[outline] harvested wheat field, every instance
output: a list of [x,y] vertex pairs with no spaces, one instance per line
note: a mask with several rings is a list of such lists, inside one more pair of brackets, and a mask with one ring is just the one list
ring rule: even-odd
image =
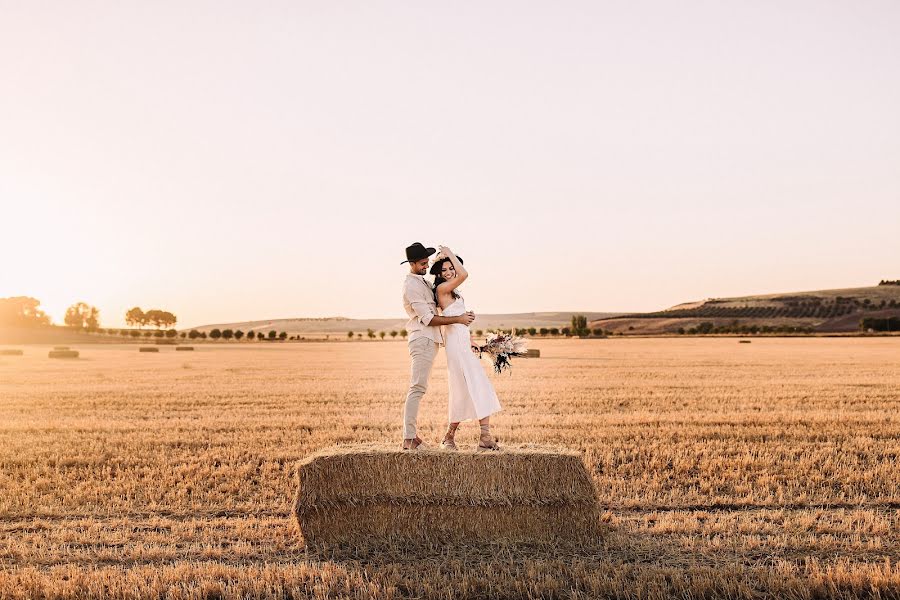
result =
[[[505,409],[493,421],[501,444],[548,444],[584,452],[598,497],[602,530],[599,545],[581,551],[547,546],[473,544],[430,548],[346,546],[324,552],[305,548],[292,509],[297,487],[295,465],[311,454],[335,445],[396,442],[408,368],[405,343],[373,341],[266,346],[201,346],[193,353],[162,352],[150,360],[126,346],[83,346],[78,361],[48,360],[46,347],[0,359],[0,598],[303,598],[594,598],[900,597],[900,339],[753,339],[752,345],[726,339],[540,340],[541,359],[515,361],[511,376],[491,376]],[[420,418],[422,438],[437,445],[445,425],[447,388],[443,357],[438,357]],[[475,446],[478,428],[467,422],[456,437],[460,445]]]

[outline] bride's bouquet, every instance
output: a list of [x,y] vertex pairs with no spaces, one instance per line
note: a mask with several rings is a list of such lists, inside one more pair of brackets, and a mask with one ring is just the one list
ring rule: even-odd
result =
[[486,339],[486,343],[482,346],[472,345],[472,350],[479,355],[479,359],[486,353],[491,357],[495,372],[499,374],[505,369],[509,369],[511,365],[510,359],[513,357],[526,356],[527,342],[524,338],[503,332],[496,333],[489,333]]

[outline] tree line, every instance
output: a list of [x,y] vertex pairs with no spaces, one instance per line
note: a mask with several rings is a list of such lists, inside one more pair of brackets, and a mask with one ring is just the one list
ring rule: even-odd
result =
[[[476,337],[481,337],[487,333],[506,333],[521,336],[527,335],[532,337],[539,336],[603,336],[612,335],[612,331],[596,328],[589,328],[587,318],[583,315],[572,315],[570,327],[543,327],[513,328],[505,329],[501,328],[485,330],[479,329],[473,331]],[[389,335],[392,339],[400,336],[405,339],[408,335],[407,330],[376,331],[372,329],[367,329],[365,334],[348,330],[346,335],[348,340],[357,339],[362,339],[364,334],[368,339],[384,339]]]
[[[19,297],[0,298],[0,325],[23,327],[37,327],[53,325],[51,319],[40,307],[41,301],[32,297],[18,296]],[[63,321],[66,326],[96,332],[101,329],[99,308],[80,300],[67,308]],[[158,309],[152,309],[145,312],[138,306],[128,310],[125,315],[126,324],[141,328],[150,324],[158,329],[174,327],[178,318],[171,312]]]
[[[209,331],[209,337],[214,340],[224,339],[227,340],[234,339],[239,341],[245,337],[249,340],[268,340],[272,341],[277,340],[283,341],[289,339],[288,333],[284,331],[279,332],[275,330],[271,330],[267,333],[250,331],[245,334],[242,330],[238,330],[226,329],[222,330],[215,328]],[[189,339],[195,339],[199,337],[205,340],[206,334],[192,329],[188,334]],[[290,336],[291,340],[299,338],[299,336]]]
[[306,339],[299,336],[289,336],[287,332],[272,330],[267,333],[250,331],[246,333],[241,330],[223,329],[215,328],[207,332],[194,329],[180,332],[174,329],[141,330],[133,329],[100,328],[92,331],[93,333],[136,338],[140,337],[171,338],[177,338],[195,340],[204,340],[208,339],[217,340],[239,340],[243,339],[252,340],[283,340]]
[[885,318],[873,317],[865,317],[860,320],[860,329],[864,331],[893,332],[900,331],[900,317],[889,317]]
[[711,322],[701,322],[698,326],[689,328],[679,327],[677,333],[681,335],[735,334],[747,335],[752,334],[813,334],[814,328],[810,326],[770,325],[750,325],[734,323],[730,325],[716,325]]

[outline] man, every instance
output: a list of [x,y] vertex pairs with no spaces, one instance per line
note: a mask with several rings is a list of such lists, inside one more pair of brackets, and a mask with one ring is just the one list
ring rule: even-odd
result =
[[410,386],[405,400],[403,441],[402,448],[406,450],[416,450],[424,443],[416,434],[416,424],[420,401],[426,391],[429,377],[439,344],[443,343],[440,326],[458,323],[468,325],[474,321],[475,315],[471,311],[459,316],[445,317],[435,315],[436,305],[432,288],[423,278],[428,269],[429,257],[435,253],[435,248],[426,247],[417,242],[406,248],[406,260],[400,264],[409,263],[410,269],[403,286],[403,306],[410,319],[405,327],[408,333],[408,346],[411,359],[411,373]]

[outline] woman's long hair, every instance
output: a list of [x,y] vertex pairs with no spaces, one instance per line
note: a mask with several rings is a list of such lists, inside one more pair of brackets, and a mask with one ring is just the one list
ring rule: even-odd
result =
[[[441,272],[444,262],[450,262],[450,258],[444,258],[436,265],[440,265],[435,276],[433,288],[433,292],[435,301],[439,308],[438,292],[437,289],[440,284],[448,281],[442,277]],[[455,289],[450,291],[454,300],[460,298],[460,296]]]

